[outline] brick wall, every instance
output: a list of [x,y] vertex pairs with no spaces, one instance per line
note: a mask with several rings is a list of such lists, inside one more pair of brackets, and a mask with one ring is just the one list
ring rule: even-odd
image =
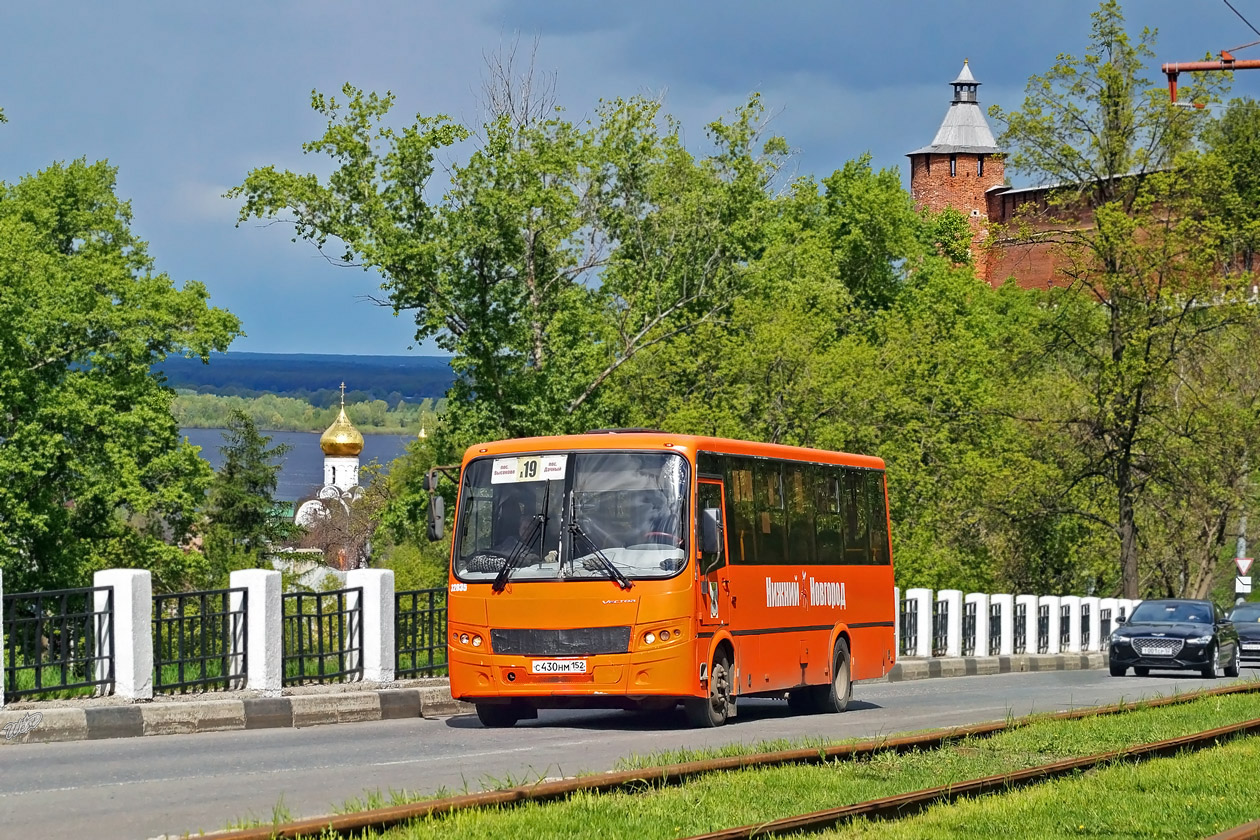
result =
[[[971,249],[978,276],[988,279],[992,254],[979,246],[988,235],[989,209],[988,190],[1004,183],[1004,161],[1000,156],[959,153],[955,155],[923,153],[911,156],[911,195],[917,206],[939,212],[950,206],[967,217],[973,230],[973,245]],[[979,162],[983,158],[983,174],[979,173]],[[951,156],[955,161],[951,175]]]

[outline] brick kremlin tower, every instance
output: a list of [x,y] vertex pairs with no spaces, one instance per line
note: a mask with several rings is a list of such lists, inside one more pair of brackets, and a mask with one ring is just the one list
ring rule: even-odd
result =
[[951,84],[954,90],[953,98],[933,142],[929,145],[908,153],[911,163],[910,190],[916,205],[936,212],[951,207],[968,217],[974,233],[972,252],[978,277],[988,279],[988,257],[976,246],[987,236],[988,208],[988,191],[1004,186],[1004,160],[977,99],[978,84],[965,60],[959,75]]

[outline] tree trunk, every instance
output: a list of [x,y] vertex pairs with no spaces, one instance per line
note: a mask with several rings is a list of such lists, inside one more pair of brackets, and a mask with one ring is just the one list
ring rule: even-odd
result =
[[1134,507],[1131,468],[1127,461],[1122,460],[1117,471],[1118,511],[1118,529],[1121,545],[1121,569],[1122,597],[1130,599],[1139,598],[1139,577],[1138,566],[1137,529],[1134,516]]

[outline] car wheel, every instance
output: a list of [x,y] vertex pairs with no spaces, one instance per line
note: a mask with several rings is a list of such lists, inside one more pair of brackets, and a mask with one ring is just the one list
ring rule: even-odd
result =
[[1109,669],[1110,675],[1114,677],[1122,677],[1126,675],[1127,669],[1128,667],[1116,664],[1110,664]]
[[707,698],[691,698],[684,701],[684,708],[688,719],[692,726],[699,728],[711,728],[723,725],[729,716],[731,701],[731,667],[729,659],[725,651],[719,651],[715,656],[709,675],[709,692]]
[[1237,644],[1235,644],[1233,654],[1229,665],[1225,668],[1224,673],[1226,677],[1235,678],[1240,675],[1240,652]]
[[1134,666],[1134,672],[1135,676],[1141,677],[1145,677],[1149,675],[1150,669],[1147,667],[1140,667]]
[[1208,653],[1208,664],[1201,669],[1201,676],[1206,679],[1215,679],[1218,675],[1220,668],[1218,660],[1218,650],[1216,645],[1212,645]]

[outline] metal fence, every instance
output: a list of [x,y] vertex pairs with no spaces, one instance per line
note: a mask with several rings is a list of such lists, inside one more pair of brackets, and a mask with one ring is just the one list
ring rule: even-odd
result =
[[1108,640],[1112,630],[1112,611],[1109,609],[1100,609],[1099,615],[1100,617],[1100,643]]
[[988,652],[990,656],[995,656],[999,655],[1001,648],[1001,604],[993,603],[989,606],[988,629]]
[[233,689],[244,688],[247,671],[246,654],[247,625],[246,616],[248,590],[240,588],[199,591],[153,596],[154,691],[161,693],[186,692],[191,689]]
[[1015,606],[1014,621],[1013,644],[1013,653],[1018,654],[1022,654],[1026,653],[1027,645],[1027,604],[1018,604]]
[[1042,654],[1048,653],[1049,648],[1049,604],[1038,605],[1037,626],[1037,653]]
[[1080,615],[1080,628],[1081,650],[1085,651],[1090,649],[1092,639],[1091,630],[1091,606],[1087,603],[1082,603]]
[[1066,652],[1070,646],[1071,616],[1071,611],[1070,606],[1065,604],[1060,606],[1059,639],[1059,652]]
[[[74,694],[113,692],[115,673],[113,618],[113,587],[90,587],[42,592],[5,594],[3,598],[4,676],[4,692],[7,697],[20,697],[63,692]],[[100,609],[96,604],[98,594],[102,595]]]
[[362,586],[319,593],[288,593],[283,596],[283,684],[320,683],[362,677],[363,657]]
[[918,647],[918,614],[917,599],[913,598],[901,599],[900,606],[900,656],[910,656],[916,654]]
[[947,648],[947,633],[949,617],[949,601],[938,600],[933,603],[932,613],[933,619],[932,656],[945,656]]
[[396,652],[395,671],[397,678],[446,674],[446,653],[447,597],[445,588],[428,589],[396,592],[395,612]]
[[973,601],[965,604],[962,622],[962,646],[961,655],[966,656],[974,656],[976,652],[977,620],[977,604]]

